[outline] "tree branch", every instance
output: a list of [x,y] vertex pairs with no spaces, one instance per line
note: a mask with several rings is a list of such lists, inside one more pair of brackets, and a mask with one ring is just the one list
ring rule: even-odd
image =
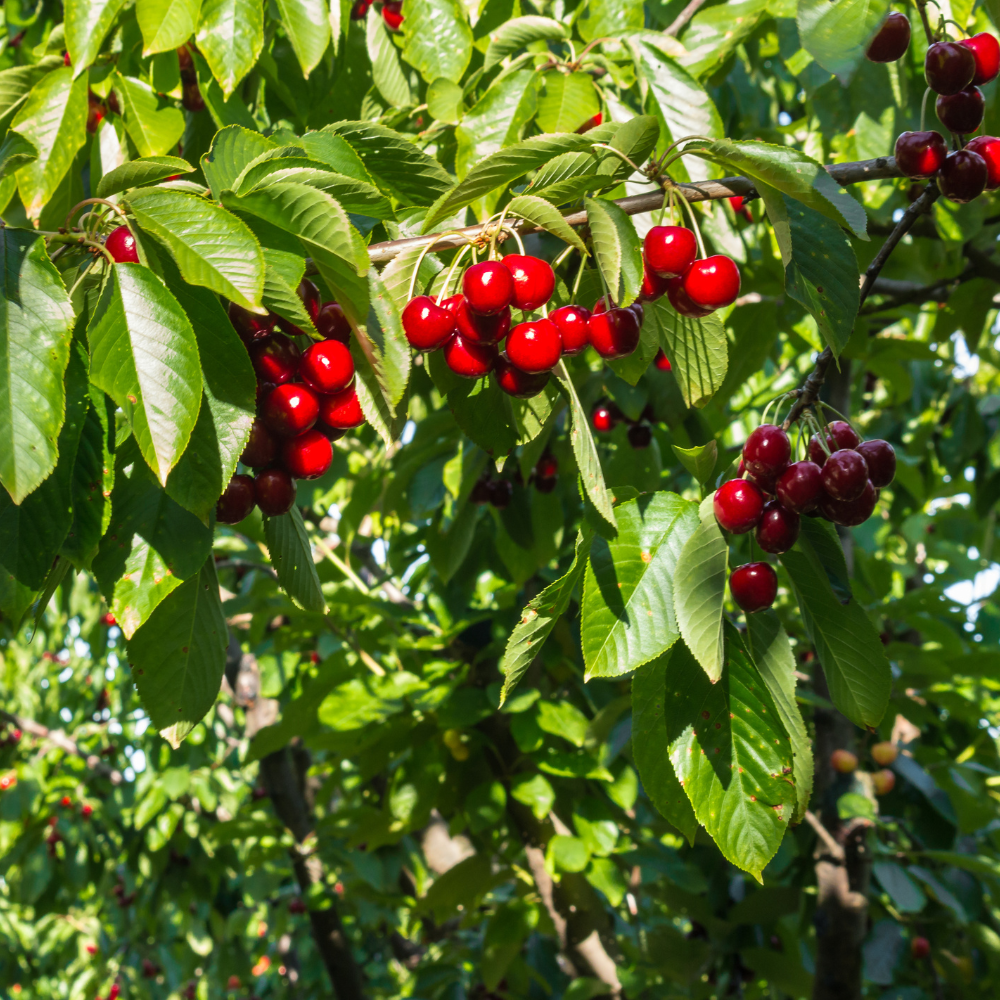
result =
[[677,16],[664,33],[669,36],[676,37],[704,4],[707,0],[691,0]]

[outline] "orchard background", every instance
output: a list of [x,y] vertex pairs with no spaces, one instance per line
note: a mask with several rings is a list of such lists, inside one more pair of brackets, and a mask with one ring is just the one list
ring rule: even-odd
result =
[[[0,255],[0,995],[13,998],[464,997],[792,998],[914,1000],[991,996],[1000,988],[1000,619],[996,513],[1000,490],[997,312],[1000,201],[901,176],[892,154],[900,132],[943,128],[923,79],[930,39],[997,32],[1000,5],[953,0],[905,10],[913,35],[900,59],[874,63],[864,53],[890,11],[884,0],[742,0],[734,2],[327,0],[8,0],[0,10]],[[643,293],[642,237],[670,220],[697,223],[706,251],[737,262],[741,283],[736,300],[701,318],[676,312],[677,295],[648,297],[634,350],[608,362],[591,347],[564,359],[531,399],[505,395],[497,375],[461,380],[437,354],[411,351],[400,315],[413,294],[439,295],[463,245],[485,257],[512,251],[512,230],[555,269],[551,305],[626,306]],[[738,468],[743,443],[759,424],[791,417],[793,457],[803,458],[817,393],[864,436],[889,440],[898,465],[871,518],[851,529],[803,516],[797,543],[777,559],[716,525],[710,497]],[[299,479],[290,511],[223,524],[215,509],[247,446],[266,365],[247,330],[279,320],[304,345],[336,326],[350,350],[357,406],[319,479]],[[774,608],[744,615],[727,589],[728,568],[754,559],[778,571]],[[997,83],[985,81],[983,136],[1000,133]],[[295,293],[306,275],[333,313]]]

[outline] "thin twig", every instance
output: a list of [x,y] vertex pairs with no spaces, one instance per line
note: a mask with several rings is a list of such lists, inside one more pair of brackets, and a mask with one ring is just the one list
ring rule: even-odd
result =
[[844,860],[845,854],[842,845],[838,843],[812,811],[807,810],[805,814],[805,819],[813,828],[819,838],[823,843],[832,857],[838,860]]
[[669,36],[676,37],[704,4],[707,0],[690,0],[686,7],[680,12],[664,33]]

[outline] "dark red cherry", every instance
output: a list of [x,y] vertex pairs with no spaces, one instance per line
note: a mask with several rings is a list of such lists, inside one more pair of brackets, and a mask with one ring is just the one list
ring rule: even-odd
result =
[[544,389],[549,380],[549,373],[529,374],[511,364],[506,354],[501,354],[497,358],[494,373],[498,383],[503,391],[516,398],[530,398],[535,396]]
[[614,307],[604,312],[602,299],[596,304],[589,321],[589,339],[592,346],[604,359],[613,359],[627,356],[633,352],[639,343],[641,326],[635,312],[628,308]]
[[335,430],[345,430],[357,427],[364,423],[365,419],[354,383],[337,393],[322,397],[319,404],[319,417],[324,425]]
[[894,479],[896,468],[896,458],[894,450],[889,443],[881,439],[874,439],[860,443],[855,450],[865,459],[868,469],[869,479],[874,487],[879,488],[888,486]]
[[451,370],[462,377],[473,378],[480,378],[492,371],[496,364],[499,354],[495,344],[483,344],[468,340],[456,332],[443,347],[445,362]]
[[981,156],[986,164],[987,168],[987,178],[986,189],[991,191],[1000,187],[1000,139],[986,135],[975,137],[968,142],[965,148]]
[[522,311],[530,312],[536,310],[549,301],[555,288],[555,276],[551,266],[545,261],[533,256],[513,254],[502,257],[501,263],[510,271],[513,281],[514,287],[512,304]]
[[536,476],[533,482],[536,490],[541,493],[547,494],[553,492],[556,487],[559,478],[555,476],[549,477],[544,477]]
[[233,476],[217,503],[216,510],[216,518],[218,522],[225,524],[237,524],[250,514],[255,503],[254,479],[248,475],[238,474]]
[[645,311],[641,300],[637,298],[628,308],[635,314],[639,327],[642,327],[644,320]]
[[886,63],[898,60],[906,52],[910,42],[911,34],[910,22],[906,16],[896,11],[891,11],[885,21],[870,42],[866,51],[866,57],[871,61],[879,63]]
[[404,18],[402,11],[402,0],[385,0],[382,9],[382,16],[386,25],[391,31],[395,32],[399,31]]
[[263,315],[254,314],[230,301],[227,308],[227,312],[231,323],[238,334],[247,345],[270,336],[274,328],[277,318],[275,314],[270,312]]
[[602,124],[603,118],[602,112],[598,112],[581,125],[576,131],[579,134],[583,134],[596,127]]
[[277,453],[277,442],[272,434],[261,420],[255,419],[252,425],[247,443],[240,458],[242,463],[252,468],[263,468],[275,460]]
[[788,509],[797,513],[809,513],[815,510],[823,494],[821,466],[812,461],[801,461],[792,464],[777,478],[775,490],[778,500]]
[[470,309],[481,315],[494,315],[509,307],[514,300],[514,280],[509,270],[499,261],[484,261],[473,265],[467,269],[463,277],[462,288],[465,299]]
[[561,337],[563,355],[570,356],[576,355],[585,349],[589,342],[589,321],[591,314],[589,310],[582,306],[576,305],[567,305],[558,308],[549,314],[549,319],[557,328]]
[[455,330],[455,316],[450,310],[435,303],[434,298],[421,294],[408,302],[402,313],[402,325],[408,341],[415,349],[422,351],[433,351],[441,348]]
[[105,247],[117,263],[140,263],[135,240],[127,225],[121,225],[110,232],[105,241]]
[[742,454],[746,471],[757,479],[770,482],[782,473],[788,464],[791,453],[791,444],[787,434],[780,426],[765,424],[757,427],[750,435],[745,443]]
[[872,514],[878,499],[878,492],[870,481],[866,481],[860,496],[851,501],[841,501],[827,495],[822,498],[819,509],[823,516],[834,523],[843,526],[856,526],[865,522]]
[[621,412],[617,405],[608,400],[600,400],[594,406],[591,412],[591,425],[597,431],[603,433],[610,432],[622,418]]
[[826,439],[827,449],[824,450],[818,435],[813,435],[809,442],[808,451],[809,459],[820,467],[824,465],[828,453],[841,449],[854,449],[860,442],[860,437],[850,424],[842,420],[836,420],[828,423]]
[[764,610],[772,606],[777,594],[777,574],[770,564],[762,562],[743,564],[732,571],[729,582],[731,593],[734,601],[744,612],[750,614]]
[[470,493],[469,498],[470,502],[477,504],[486,504],[490,502],[490,480],[487,478],[480,478],[474,485]]
[[441,304],[455,316],[456,331],[466,342],[485,345],[495,344],[506,337],[510,329],[511,319],[510,307],[506,307],[496,314],[491,316],[480,315],[472,310],[463,296],[459,294],[448,299]]
[[905,176],[917,179],[933,177],[941,167],[948,153],[947,145],[942,135],[936,131],[908,131],[900,134],[896,141],[894,153],[897,166]]
[[511,363],[528,374],[538,374],[551,371],[559,361],[562,347],[560,334],[554,324],[547,319],[542,318],[519,324],[512,329],[506,339],[506,354]]
[[322,304],[314,322],[317,330],[324,339],[338,340],[346,345],[350,343],[351,328],[342,308],[339,303],[331,301]]
[[301,359],[301,353],[295,343],[281,334],[277,334],[265,341],[254,343],[250,348],[250,355],[254,370],[261,381],[281,384],[289,381],[296,375]]
[[840,449],[832,453],[822,467],[822,482],[825,493],[837,500],[850,501],[857,499],[864,491],[865,485],[868,480],[868,470],[866,460],[854,449]]
[[985,160],[978,154],[967,149],[961,149],[948,154],[938,174],[938,182],[942,194],[951,201],[958,203],[966,203],[978,197],[985,189],[988,178],[988,170]]
[[695,260],[697,256],[697,246],[695,234],[689,228],[678,226],[655,226],[646,233],[643,245],[643,254],[645,262],[652,271],[661,277],[672,278],[681,276]]
[[558,469],[558,459],[553,455],[549,454],[545,454],[537,462],[534,469],[534,473],[536,477],[549,478],[556,476]]
[[355,0],[351,9],[350,16],[352,20],[360,20],[365,18],[373,0]]
[[183,82],[182,89],[182,106],[188,111],[195,113],[203,111],[205,107],[204,99],[197,82],[194,80]]
[[315,479],[321,477],[329,468],[332,462],[333,452],[331,444],[327,437],[318,430],[314,429],[286,441],[282,451],[282,461],[286,469],[297,479]]
[[302,355],[298,373],[304,382],[317,393],[328,394],[338,392],[346,387],[353,381],[355,374],[354,361],[348,348],[338,340],[327,340],[312,344]]
[[513,481],[506,479],[491,480],[488,484],[489,501],[496,509],[503,509],[507,507],[513,497],[514,489]]
[[784,553],[791,548],[798,536],[800,523],[799,514],[786,508],[777,500],[767,502],[756,528],[756,540],[764,551],[774,554]]
[[106,117],[106,110],[104,105],[91,93],[88,97],[88,112],[86,124],[87,133],[93,134],[96,132],[101,122]]
[[939,95],[936,100],[936,109],[938,117],[942,124],[953,133],[965,135],[976,131],[982,123],[985,109],[985,102],[982,92],[974,86],[952,95]]
[[638,297],[641,302],[655,301],[667,293],[671,278],[662,277],[650,269],[648,263],[644,263],[643,280]]
[[699,318],[709,315],[714,309],[700,307],[690,299],[683,287],[683,277],[677,277],[669,281],[667,292],[668,298],[675,311],[680,315],[693,318]]
[[258,473],[254,481],[255,500],[262,513],[267,516],[279,516],[288,512],[294,503],[296,492],[295,482],[285,469],[271,468]]
[[319,415],[319,403],[315,394],[308,388],[299,384],[285,383],[274,388],[265,399],[262,408],[262,419],[269,430],[282,437],[292,437],[304,432],[312,427]]
[[654,365],[658,370],[668,372],[672,370],[671,364],[661,347],[658,351],[654,359]]
[[962,40],[958,43],[971,51],[974,57],[976,68],[972,83],[980,86],[991,81],[1000,73],[1000,44],[995,36],[987,32],[982,32]]
[[716,518],[723,528],[735,534],[743,534],[754,528],[760,519],[764,506],[764,495],[755,483],[741,479],[733,479],[722,484],[714,494],[713,507]]
[[630,444],[633,449],[645,449],[652,443],[652,431],[649,425],[642,423],[638,423],[629,427],[627,433],[627,437]]
[[724,255],[715,255],[707,258],[696,260],[683,275],[682,282],[684,291],[690,300],[699,308],[715,310],[732,304],[740,293],[740,274],[736,263],[730,258]]
[[968,87],[973,81],[976,71],[976,60],[971,49],[957,42],[940,41],[932,44],[928,47],[925,58],[925,76],[928,86],[938,94],[953,94]]

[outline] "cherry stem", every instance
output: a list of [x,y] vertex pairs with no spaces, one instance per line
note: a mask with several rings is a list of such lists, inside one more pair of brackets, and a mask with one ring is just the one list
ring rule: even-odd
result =
[[925,130],[925,122],[927,103],[928,98],[932,91],[931,87],[927,87],[923,96],[921,107],[920,128],[921,132]]
[[[446,236],[452,234],[457,233],[457,230],[450,230],[436,235],[422,250],[416,262],[411,278],[409,286],[407,300],[412,300],[419,271],[421,265],[425,256],[430,252],[437,241]],[[471,244],[471,238],[466,237]]]
[[612,152],[633,168],[636,173],[642,173],[641,168],[636,165],[626,154],[605,143],[593,143],[591,148],[603,148]]
[[[927,0],[914,0],[916,6],[920,15],[928,44],[933,43],[933,33],[926,12],[926,4]],[[935,0],[928,0],[934,3],[938,6]]]
[[823,400],[817,400],[817,405],[828,411],[845,422],[854,429],[850,419]]
[[571,294],[571,302],[575,303],[576,301],[582,277],[586,264],[586,256],[581,254],[581,260],[574,283]]
[[76,212],[87,205],[94,204],[98,204],[103,205],[111,209],[119,215],[123,220],[126,226],[128,226],[128,220],[124,212],[115,204],[105,199],[95,198],[90,198],[82,201],[77,204],[71,209],[66,218],[65,225],[65,229],[70,229],[70,221]]
[[707,256],[700,229],[691,205],[679,187],[675,187],[674,189],[683,206],[687,209],[696,238],[701,258],[703,259]]
[[466,246],[462,247],[456,256],[446,276],[441,292],[439,292],[436,304],[440,306],[443,299],[446,295],[453,275],[464,254],[472,247],[474,256],[474,245],[471,241]]
[[551,265],[554,269],[563,263],[577,247],[572,244],[568,244],[564,250],[554,259]]

